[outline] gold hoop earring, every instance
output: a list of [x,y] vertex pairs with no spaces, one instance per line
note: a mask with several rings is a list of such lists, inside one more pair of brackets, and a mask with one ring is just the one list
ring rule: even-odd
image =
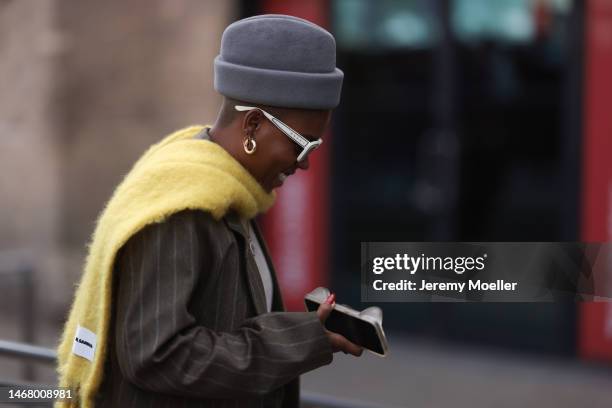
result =
[[250,137],[246,137],[243,143],[244,151],[249,155],[253,154],[256,150],[256,140]]

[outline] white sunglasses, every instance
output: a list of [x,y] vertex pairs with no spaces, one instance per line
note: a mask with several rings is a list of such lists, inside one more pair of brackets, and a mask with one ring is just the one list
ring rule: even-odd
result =
[[241,112],[253,110],[258,110],[278,128],[283,133],[288,137],[302,149],[297,158],[297,162],[301,162],[314,150],[322,144],[322,140],[321,139],[310,141],[299,133],[269,113],[260,108],[256,107],[237,105],[233,107],[237,110]]

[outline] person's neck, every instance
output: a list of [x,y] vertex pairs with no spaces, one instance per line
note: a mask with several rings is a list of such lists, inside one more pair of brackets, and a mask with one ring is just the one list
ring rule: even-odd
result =
[[231,140],[231,129],[219,127],[215,122],[208,130],[208,134],[210,141],[218,144],[231,154],[232,150],[228,142]]
[[241,158],[240,153],[242,148],[242,144],[236,144],[237,139],[236,134],[237,130],[231,126],[221,127],[215,123],[208,131],[210,141],[219,145],[240,163],[246,167]]

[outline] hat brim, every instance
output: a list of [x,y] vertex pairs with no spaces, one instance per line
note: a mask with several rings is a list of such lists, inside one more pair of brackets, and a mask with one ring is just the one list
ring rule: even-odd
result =
[[339,104],[344,73],[336,67],[333,72],[320,73],[298,72],[275,70],[251,67],[227,62],[219,55],[214,59],[214,88],[221,94],[234,99],[265,105],[289,108],[318,109],[333,109]]

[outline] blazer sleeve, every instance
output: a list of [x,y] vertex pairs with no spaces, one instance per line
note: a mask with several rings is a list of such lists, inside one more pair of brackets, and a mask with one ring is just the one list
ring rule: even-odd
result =
[[198,324],[188,308],[196,285],[200,271],[213,266],[214,257],[201,249],[211,237],[202,236],[193,225],[192,214],[188,211],[173,215],[165,222],[147,227],[131,238],[123,248],[117,260],[118,284],[115,308],[115,348],[120,368],[124,377],[138,387],[154,392],[203,398],[239,398],[266,394],[306,372],[332,362],[332,349],[324,329],[315,313],[278,312],[265,314],[246,320],[239,329],[231,332],[218,332]]

